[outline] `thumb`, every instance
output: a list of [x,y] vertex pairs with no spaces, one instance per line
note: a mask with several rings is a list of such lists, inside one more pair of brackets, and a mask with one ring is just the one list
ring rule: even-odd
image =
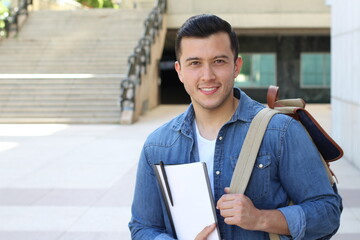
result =
[[216,226],[216,224],[214,223],[210,225],[205,227],[196,237],[195,240],[206,240],[209,235],[213,232]]
[[229,194],[230,192],[230,188],[229,187],[225,187],[224,190],[226,194]]

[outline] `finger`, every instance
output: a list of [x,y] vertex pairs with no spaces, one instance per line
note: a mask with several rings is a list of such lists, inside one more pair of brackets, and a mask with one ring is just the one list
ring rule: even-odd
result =
[[230,192],[230,188],[229,187],[225,187],[224,190],[226,194],[229,194]]
[[218,201],[216,207],[216,209],[220,209],[222,204],[226,203],[227,202],[233,202],[231,201],[241,202],[247,199],[247,197],[245,195],[241,194],[224,194]]
[[223,197],[221,197],[218,201],[216,206],[216,210],[217,208],[219,210],[224,203],[225,202],[228,202],[226,201],[225,201]]
[[234,206],[234,201],[221,201],[223,202],[219,202],[217,206],[217,209],[220,210],[232,209]]
[[224,222],[229,225],[236,225],[236,221],[235,217],[231,216],[229,217],[224,218]]
[[225,209],[227,210],[222,210],[220,211],[220,215],[225,218],[232,217],[236,214],[235,213],[233,209]]
[[220,205],[224,202],[223,196],[217,201],[216,208],[216,209],[220,209]]
[[231,201],[234,201],[232,200],[227,200],[224,196],[220,198],[217,203],[216,208],[217,210],[218,208],[218,210],[223,208],[226,207],[227,209],[226,205],[227,207],[229,203],[230,204]]
[[216,224],[214,223],[206,227],[196,236],[195,240],[206,240],[209,235],[213,232],[216,226]]
[[225,194],[218,200],[217,204],[217,208],[218,210],[218,205],[222,203],[223,202],[225,202],[235,200],[236,196],[233,194]]

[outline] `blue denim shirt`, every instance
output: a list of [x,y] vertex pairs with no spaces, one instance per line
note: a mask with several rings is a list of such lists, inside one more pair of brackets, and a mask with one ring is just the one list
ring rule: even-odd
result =
[[[281,114],[276,114],[269,124],[259,151],[250,181],[245,193],[258,209],[279,209],[286,218],[291,236],[279,236],[283,239],[327,239],[338,230],[341,211],[339,208],[341,200],[339,196],[335,194],[330,184],[316,148],[300,124],[288,116]],[[132,218],[129,225],[133,239],[139,240],[156,239],[174,239],[171,227],[152,167],[162,161],[166,164],[179,164],[199,161],[193,124],[194,118],[194,111],[192,105],[185,112],[156,130],[147,139],[142,150],[138,167],[135,191],[132,208]],[[229,187],[233,172],[246,134],[252,119],[263,106],[238,89],[234,89],[234,96],[240,99],[238,107],[231,119],[220,129],[216,143],[214,159],[214,196],[215,204],[224,193],[224,188]],[[236,226],[225,224],[223,218],[217,210],[218,225],[222,239],[229,240],[233,239],[256,240],[269,239],[268,233],[257,231],[249,231]],[[289,206],[290,198],[295,205]]]

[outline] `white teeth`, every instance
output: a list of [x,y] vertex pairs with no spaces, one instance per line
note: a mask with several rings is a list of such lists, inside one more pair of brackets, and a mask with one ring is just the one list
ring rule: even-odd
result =
[[201,88],[201,90],[206,91],[212,91],[216,89],[217,88]]

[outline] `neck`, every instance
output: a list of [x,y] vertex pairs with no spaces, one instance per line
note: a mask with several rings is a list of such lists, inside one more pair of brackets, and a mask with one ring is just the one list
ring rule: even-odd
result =
[[209,140],[213,140],[217,137],[218,133],[223,125],[230,120],[237,108],[239,100],[234,97],[226,106],[221,108],[209,110],[194,106],[195,114],[195,119],[201,136]]

